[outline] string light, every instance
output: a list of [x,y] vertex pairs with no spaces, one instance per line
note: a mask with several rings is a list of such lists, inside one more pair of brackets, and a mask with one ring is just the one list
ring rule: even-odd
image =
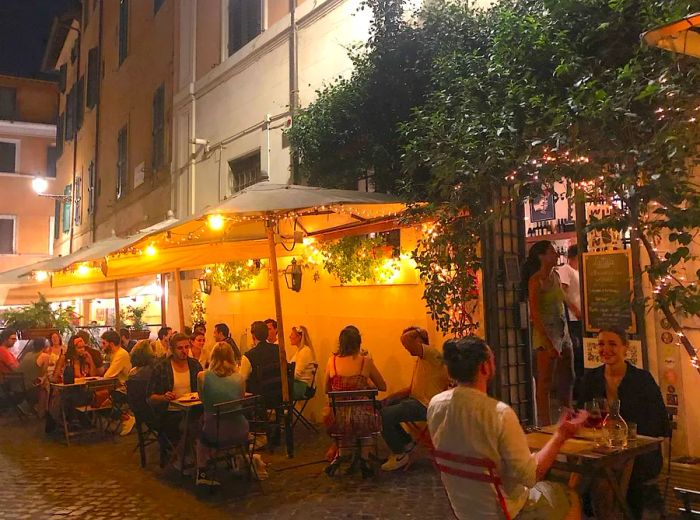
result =
[[49,275],[46,271],[37,271],[34,274],[35,281],[42,282],[47,280]]
[[157,251],[155,247],[151,244],[145,249],[146,256],[152,257],[156,255]]
[[207,224],[210,229],[214,231],[221,231],[224,227],[225,221],[223,216],[219,214],[214,214],[207,217]]

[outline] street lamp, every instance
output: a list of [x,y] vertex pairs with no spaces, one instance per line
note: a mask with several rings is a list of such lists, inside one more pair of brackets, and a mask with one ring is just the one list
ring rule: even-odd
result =
[[48,181],[43,177],[34,177],[32,181],[32,187],[35,193],[40,196],[60,200],[64,202],[67,202],[71,200],[71,196],[62,194],[47,194],[45,193],[48,188]]

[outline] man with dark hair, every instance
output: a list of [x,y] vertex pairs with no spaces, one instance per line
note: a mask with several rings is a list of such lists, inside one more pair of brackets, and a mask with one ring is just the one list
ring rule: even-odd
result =
[[[216,342],[227,342],[232,348],[234,353],[234,357],[237,362],[239,362],[241,358],[241,353],[236,343],[230,335],[230,328],[224,323],[215,324],[214,331],[214,338]],[[208,363],[213,345],[211,345],[209,349],[204,349],[203,353],[205,361]]]
[[[121,345],[121,339],[119,334],[113,330],[108,330],[101,335],[101,344],[103,351],[110,355],[110,365],[105,369],[99,369],[99,372],[103,372],[104,378],[118,378],[120,385],[124,385],[132,368],[129,354]],[[121,435],[126,435],[131,432],[135,424],[135,416],[125,413],[122,417],[122,424]]]
[[267,379],[266,375],[274,376],[275,370],[279,375],[279,366],[280,362],[278,345],[268,342],[268,327],[265,322],[260,321],[256,321],[251,324],[251,334],[255,346],[245,354],[249,361],[251,366],[251,373],[248,379],[248,388],[252,393],[266,396],[266,401],[271,407],[281,401],[281,382],[275,385],[263,385],[263,379]]
[[157,358],[162,358],[167,356],[170,350],[170,340],[173,334],[173,328],[166,326],[162,326],[158,331],[157,335],[157,339],[152,344],[154,353]]
[[196,333],[200,333],[204,335],[206,335],[206,323],[204,322],[195,322],[192,327],[192,330],[193,334]]
[[393,471],[405,466],[409,461],[409,453],[413,446],[411,436],[402,428],[401,423],[426,420],[427,407],[433,396],[445,390],[448,385],[448,379],[441,352],[429,345],[428,335],[425,329],[413,326],[404,330],[401,337],[401,343],[411,356],[416,358],[410,386],[392,394],[384,399],[382,411],[383,437],[392,452],[388,460],[381,468],[386,471]]
[[[563,290],[568,312],[568,324],[573,350],[575,378],[578,383],[584,374],[584,359],[582,343],[582,327],[581,294],[579,270],[579,258],[577,244],[572,244],[567,250],[567,262],[563,265],[557,268],[557,273]],[[579,386],[575,383],[575,389]]]
[[4,374],[16,371],[19,365],[14,354],[10,351],[13,347],[17,340],[17,336],[15,331],[8,329],[3,329],[0,333],[0,374]]
[[267,318],[264,322],[268,329],[267,343],[276,344],[278,340],[278,325],[277,321],[271,318]]
[[137,341],[130,339],[130,333],[129,329],[125,328],[121,328],[120,331],[121,345],[126,351],[130,353]]
[[[515,413],[511,407],[488,396],[487,386],[497,370],[493,353],[483,339],[471,336],[445,342],[442,350],[449,376],[457,382],[457,386],[435,396],[429,403],[427,418],[438,464],[445,460],[440,453],[491,460],[496,464],[496,472],[503,482],[502,489],[510,517],[531,520],[544,518],[558,520],[577,510],[580,517],[580,503],[577,495],[560,484],[541,480],[549,470],[564,442],[575,434],[588,416],[583,411],[574,419],[562,417],[554,434],[541,450],[534,454],[530,452],[525,434]],[[441,477],[457,519],[475,518],[475,514],[481,518],[500,518],[502,514],[492,486],[473,480],[442,472]],[[466,471],[476,471],[469,466]]]

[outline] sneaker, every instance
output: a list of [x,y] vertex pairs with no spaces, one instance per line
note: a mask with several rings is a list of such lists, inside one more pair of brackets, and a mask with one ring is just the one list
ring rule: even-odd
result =
[[391,454],[388,460],[380,467],[384,471],[394,471],[399,469],[405,466],[409,463],[409,457],[407,453],[401,454]]
[[252,461],[255,469],[255,474],[259,480],[263,480],[268,479],[269,475],[266,469],[267,465],[262,459],[262,458],[259,454],[255,454]]
[[136,421],[134,416],[128,415],[122,422],[122,428],[120,434],[121,436],[125,436],[129,434],[133,430]]
[[197,473],[196,481],[196,485],[217,486],[222,485],[218,481],[213,479],[205,469],[200,469]]

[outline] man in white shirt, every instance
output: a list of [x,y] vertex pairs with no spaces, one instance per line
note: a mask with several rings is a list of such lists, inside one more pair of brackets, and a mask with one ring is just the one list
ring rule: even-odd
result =
[[[103,351],[110,355],[110,364],[106,369],[102,369],[104,378],[117,378],[120,385],[124,385],[132,367],[129,354],[121,345],[121,339],[119,334],[113,330],[108,330],[101,335],[101,344]],[[130,433],[135,424],[135,417],[127,412],[122,415],[122,424],[121,435],[126,435]],[[111,397],[116,398],[119,393],[116,393]]]
[[[588,415],[583,411],[573,420],[560,420],[559,427],[542,449],[534,454],[530,452],[525,434],[513,409],[487,395],[487,387],[496,370],[493,352],[481,338],[471,336],[456,340],[448,340],[443,346],[443,355],[450,377],[458,383],[456,387],[436,395],[429,403],[427,418],[431,437],[437,452],[446,452],[460,456],[492,460],[496,465],[496,470],[502,481],[502,490],[510,516],[519,520],[580,518],[580,504],[577,495],[561,484],[541,480],[548,471],[565,440],[573,436]],[[441,477],[457,519],[470,519],[503,518],[501,507],[492,484],[443,472]],[[461,466],[438,456],[436,460],[438,464],[470,472],[480,472],[480,468],[473,466]]]
[[584,371],[584,362],[582,342],[582,329],[581,322],[582,316],[581,305],[580,279],[578,270],[579,266],[578,246],[575,244],[569,247],[567,251],[567,263],[557,268],[557,272],[559,276],[561,285],[563,290],[568,311],[568,322],[570,335],[573,344],[574,364],[575,375],[577,380],[583,377]]
[[445,390],[448,385],[448,379],[441,352],[429,345],[428,335],[426,330],[414,326],[404,330],[401,337],[401,343],[411,356],[416,359],[411,381],[409,386],[388,396],[383,402],[382,415],[383,428],[382,436],[392,452],[387,462],[382,465],[384,471],[393,471],[405,466],[409,461],[409,453],[412,446],[412,438],[404,429],[400,423],[426,420],[427,406],[433,396]]

